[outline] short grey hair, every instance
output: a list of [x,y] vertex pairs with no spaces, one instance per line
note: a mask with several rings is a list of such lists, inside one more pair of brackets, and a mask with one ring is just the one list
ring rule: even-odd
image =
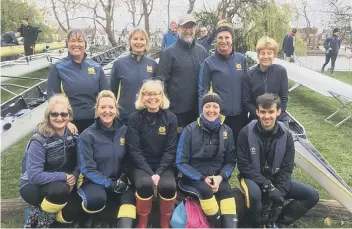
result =
[[75,29],[70,29],[67,33],[67,41],[68,43],[70,39],[74,36],[81,35],[81,37],[85,40],[83,41],[87,41],[86,38],[86,37],[82,30],[77,28],[73,28]]

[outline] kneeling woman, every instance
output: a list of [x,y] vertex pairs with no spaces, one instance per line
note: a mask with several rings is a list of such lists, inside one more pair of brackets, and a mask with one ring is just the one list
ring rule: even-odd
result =
[[132,181],[136,188],[136,199],[137,213],[139,217],[137,228],[146,228],[148,223],[148,217],[152,208],[152,199],[154,192],[154,187],[158,190],[160,198],[160,228],[169,228],[169,222],[174,206],[176,198],[176,191],[175,172],[173,165],[175,157],[177,142],[177,120],[175,115],[168,110],[169,105],[169,101],[164,93],[162,82],[155,80],[151,80],[144,83],[141,88],[136,102],[136,109],[139,110],[131,115],[129,119],[129,127],[127,137],[127,142],[133,161],[133,169],[131,173]]
[[118,224],[118,228],[131,228],[136,215],[135,205],[134,204],[135,200],[132,190],[128,188],[128,180],[126,180],[121,172],[122,162],[126,153],[125,136],[127,129],[117,117],[118,115],[117,102],[115,96],[111,91],[103,90],[98,94],[96,105],[96,119],[95,123],[82,132],[79,139],[79,153],[80,167],[83,178],[83,182],[78,189],[78,193],[83,200],[82,205],[83,210],[90,214],[98,213],[104,209],[107,201],[115,203],[120,208],[117,212]]
[[[228,126],[222,123],[220,112],[221,99],[216,93],[208,93],[203,97],[201,105],[202,109],[202,114],[198,120],[188,125],[183,131],[180,137],[176,157],[176,164],[179,171],[184,174],[179,184],[180,188],[185,192],[195,195],[199,198],[201,206],[209,221],[216,227],[237,228],[236,206],[233,192],[228,181],[235,167],[236,159],[232,131]],[[218,196],[220,200],[220,210],[216,200],[214,194]],[[222,226],[220,220],[220,213],[222,220]]]
[[[38,125],[37,131],[30,140],[22,164],[22,172],[20,184],[20,195],[26,202],[33,206],[26,213],[26,217],[25,228],[37,227],[40,228],[47,228],[56,220],[63,223],[73,221],[73,216],[72,212],[77,212],[73,203],[67,200],[73,200],[77,194],[74,188],[79,171],[77,167],[77,161],[75,137],[69,131],[67,127],[68,122],[72,119],[72,109],[67,98],[61,95],[55,95],[49,100],[48,105],[45,111],[44,121]],[[79,210],[79,205],[76,206]]]

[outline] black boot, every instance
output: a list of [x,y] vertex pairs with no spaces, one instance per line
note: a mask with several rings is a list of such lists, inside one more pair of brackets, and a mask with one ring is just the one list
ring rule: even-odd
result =
[[210,216],[206,215],[207,218],[210,224],[211,224],[216,228],[220,228],[221,226],[221,217],[219,212],[218,212],[215,214]]
[[132,218],[126,217],[122,217],[118,219],[117,228],[133,228],[133,223],[134,219]]
[[305,208],[298,200],[292,200],[290,203],[284,206],[276,222],[280,224],[286,225],[290,225],[291,224],[309,211],[310,209]]
[[224,215],[221,215],[222,221],[222,228],[237,228],[238,224],[238,220],[236,215],[228,214]]

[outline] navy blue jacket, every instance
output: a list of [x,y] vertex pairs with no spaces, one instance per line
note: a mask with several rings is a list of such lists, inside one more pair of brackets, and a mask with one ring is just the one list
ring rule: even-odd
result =
[[198,77],[201,64],[208,57],[208,52],[200,44],[196,44],[195,40],[190,44],[179,38],[174,44],[164,50],[160,59],[158,67],[157,76],[162,76],[164,79],[165,89],[170,101],[170,110],[176,114],[181,114],[196,111],[197,107],[197,99]]
[[[278,122],[277,123],[272,133],[268,134],[268,132],[258,127],[259,124],[257,120],[254,120],[241,130],[238,136],[236,151],[237,157],[238,168],[240,172],[239,176],[251,180],[260,186],[261,186],[269,179],[280,191],[284,197],[290,189],[291,176],[294,166],[295,151],[293,138],[291,134],[283,124]],[[264,145],[264,141],[268,141],[268,138],[271,138],[270,143],[269,152],[265,152],[263,145]],[[269,176],[264,174],[264,167],[271,167]],[[266,154],[268,155],[266,161],[264,155]]]
[[332,50],[328,51],[334,54],[337,54],[339,51],[341,43],[341,39],[340,37],[336,35],[331,35],[333,36],[329,36],[325,41],[324,43],[324,47],[327,51],[330,48],[332,48]]
[[96,102],[96,98],[100,91],[108,89],[108,86],[105,74],[100,65],[92,60],[88,59],[84,58],[80,64],[75,62],[69,53],[68,57],[61,59],[52,67],[48,77],[48,86],[47,91],[49,96],[60,93],[64,93],[68,98],[73,110],[73,116],[74,120],[93,119],[95,114],[94,108]]
[[135,106],[136,96],[140,88],[145,80],[154,77],[156,72],[157,64],[153,59],[147,56],[143,56],[137,63],[137,55],[130,53],[130,54],[122,57],[115,62],[114,61],[113,67],[111,73],[110,84],[111,90],[117,98],[119,106],[119,110],[120,114],[119,117],[124,124],[127,125],[130,114],[136,111]]
[[290,33],[286,35],[283,41],[283,50],[287,57],[291,57],[294,53],[294,34],[292,33]]
[[177,119],[175,115],[168,110],[160,110],[156,113],[151,113],[146,110],[142,110],[134,113],[130,116],[127,135],[127,144],[129,148],[129,152],[134,161],[134,166],[147,172],[151,176],[155,174],[161,175],[164,171],[174,164],[178,137],[177,136]]
[[84,177],[84,183],[88,180],[96,184],[98,184],[106,188],[112,188],[116,186],[116,179],[120,178],[121,172],[122,162],[126,153],[125,138],[127,127],[118,119],[115,120],[112,128],[106,128],[101,122],[99,118],[97,118],[94,124],[87,128],[79,137],[78,150],[80,169]]
[[256,101],[257,97],[266,93],[272,93],[276,94],[280,97],[281,103],[281,108],[282,112],[286,111],[288,100],[288,81],[287,72],[285,68],[281,65],[273,64],[264,73],[260,68],[259,64],[250,69],[248,72],[248,76],[244,78],[243,95],[243,101],[246,109],[250,114],[251,119],[257,118],[256,111]]
[[230,177],[236,165],[236,157],[234,145],[234,141],[232,131],[227,125],[223,124],[222,123],[218,129],[219,141],[219,145],[217,153],[211,150],[205,150],[205,147],[211,145],[211,139],[207,135],[211,134],[208,129],[205,128],[201,122],[200,117],[198,120],[191,123],[182,131],[177,149],[176,158],[176,165],[179,171],[181,172],[190,179],[195,180],[204,180],[206,176],[221,175],[224,180],[228,180]]
[[243,113],[242,86],[242,82],[247,72],[247,64],[246,59],[243,54],[233,52],[230,58],[223,56],[216,52],[206,59],[202,65],[199,75],[198,88],[198,96],[199,112],[201,113],[202,109],[201,105],[203,96],[209,92],[210,88],[221,97],[222,101],[221,108],[221,112],[226,116],[235,116]]
[[175,43],[178,37],[178,33],[170,30],[168,32],[163,35],[163,39],[161,48],[163,49],[166,48],[171,45]]

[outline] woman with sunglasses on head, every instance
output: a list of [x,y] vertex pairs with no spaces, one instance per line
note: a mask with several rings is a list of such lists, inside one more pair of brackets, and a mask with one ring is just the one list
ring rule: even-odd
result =
[[89,126],[94,123],[94,106],[96,97],[100,91],[108,89],[108,86],[105,74],[100,65],[92,60],[87,58],[87,54],[85,53],[87,40],[83,32],[78,29],[71,29],[67,35],[67,39],[68,57],[61,59],[52,67],[48,77],[48,86],[47,91],[49,96],[59,93],[64,93],[68,98],[73,109],[74,117],[72,121],[73,125],[69,122],[69,127],[73,130],[77,128],[80,133]]
[[44,121],[39,124],[36,132],[29,141],[25,155],[22,164],[22,172],[20,182],[20,196],[29,204],[33,206],[26,211],[25,228],[35,227],[42,228],[47,228],[56,220],[62,223],[67,223],[74,220],[74,213],[80,208],[79,204],[75,204],[73,200],[78,197],[74,187],[80,170],[77,166],[76,143],[76,137],[71,133],[67,127],[68,122],[72,119],[72,109],[67,98],[62,95],[54,95],[49,101],[44,116]]
[[132,182],[136,188],[136,201],[137,213],[139,217],[137,228],[146,228],[148,223],[148,217],[152,208],[152,198],[154,194],[154,190],[157,190],[160,198],[160,228],[169,228],[169,223],[176,199],[176,188],[174,164],[177,141],[177,120],[175,115],[168,110],[169,105],[169,101],[165,95],[161,81],[155,80],[149,80],[143,84],[136,101],[135,106],[138,111],[132,114],[129,119],[129,127],[127,135],[127,144],[133,160],[131,175]]
[[133,192],[128,186],[128,179],[122,172],[122,162],[126,154],[125,137],[127,128],[118,118],[118,110],[116,98],[112,92],[107,90],[103,90],[98,94],[96,105],[96,118],[95,123],[86,129],[79,137],[79,153],[80,169],[83,176],[83,182],[79,186],[78,193],[82,199],[82,207],[85,212],[91,215],[102,211],[108,201],[116,204],[116,215],[119,228],[131,228],[136,215],[135,200]]
[[136,111],[134,104],[138,91],[143,84],[144,80],[149,79],[155,76],[157,64],[154,60],[146,55],[146,53],[149,49],[149,40],[148,35],[144,29],[136,28],[130,32],[128,40],[130,48],[130,54],[122,57],[113,64],[110,81],[111,90],[115,95],[119,105],[120,119],[126,126],[128,123],[128,119],[130,114]]

